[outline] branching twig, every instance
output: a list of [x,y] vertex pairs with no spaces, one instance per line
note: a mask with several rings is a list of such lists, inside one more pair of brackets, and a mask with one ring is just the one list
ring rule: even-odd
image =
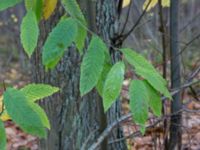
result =
[[128,19],[129,17],[132,4],[132,1],[134,0],[131,0],[130,5],[129,3],[128,11],[126,17],[125,22],[120,33],[120,35],[122,35],[125,29],[128,22]]
[[96,149],[106,137],[107,137],[114,127],[115,127],[119,124],[131,117],[132,116],[129,112],[129,114],[125,115],[118,119],[114,122],[109,125],[102,133],[94,144],[92,144],[90,148],[87,150],[96,150]]
[[148,4],[147,5],[140,16],[136,22],[133,26],[126,34],[122,35],[122,41],[124,41],[134,30],[140,22],[144,15],[145,15],[148,8],[152,0],[149,0]]
[[175,58],[179,55],[183,53],[187,48],[189,46],[196,40],[199,38],[200,38],[200,34],[199,34],[193,38],[188,42],[186,43],[183,49],[181,49],[181,50],[177,55],[176,57],[175,55]]
[[[131,113],[127,113],[129,114],[125,115],[118,119],[107,127],[102,133],[96,141],[97,142],[93,143],[89,149],[90,150],[96,150],[97,146],[98,148],[99,146],[102,142],[110,133],[113,129],[114,128],[119,124],[125,121],[131,117],[132,115]],[[196,84],[200,82],[200,80],[198,80],[196,81],[187,83],[179,88],[174,90],[175,91],[171,92],[171,94],[172,96],[184,89],[191,86],[191,85]],[[162,100],[168,99],[166,97],[162,97]]]

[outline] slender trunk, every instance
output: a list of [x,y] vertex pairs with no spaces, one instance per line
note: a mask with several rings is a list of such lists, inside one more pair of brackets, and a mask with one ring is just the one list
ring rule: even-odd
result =
[[[171,87],[174,88],[179,88],[181,85],[180,64],[180,59],[178,42],[179,40],[179,30],[178,26],[179,10],[179,0],[171,0],[170,15],[170,39],[171,59]],[[171,111],[173,115],[171,118],[170,134],[169,149],[172,150],[181,149],[181,119],[181,113],[180,111],[182,107],[181,94],[180,92],[173,96],[173,100],[171,104]]]
[[[163,9],[162,4],[162,0],[158,0],[158,9],[159,19],[160,23],[159,30],[161,34],[162,50],[162,56],[163,60],[162,58],[163,66],[162,64],[163,68],[163,78],[166,79],[167,77],[167,48],[166,37],[167,33],[166,30],[166,26],[164,24]],[[168,148],[168,130],[169,130],[168,126],[167,119],[165,119],[163,125],[164,123],[163,128],[164,134],[163,138],[164,144],[164,149],[167,150]],[[166,101],[163,101],[162,111],[163,115],[166,115]]]

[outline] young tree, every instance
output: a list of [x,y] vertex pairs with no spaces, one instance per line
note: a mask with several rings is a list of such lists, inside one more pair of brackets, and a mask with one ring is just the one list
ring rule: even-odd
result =
[[[181,86],[181,75],[180,68],[181,64],[180,61],[179,42],[178,44],[179,38],[179,0],[171,0],[170,15],[170,40],[171,60],[171,85],[172,89],[175,88],[177,88]],[[181,113],[182,105],[181,96],[181,92],[179,92],[173,96],[173,100],[171,106],[172,118],[171,116],[170,134],[169,149],[173,149],[171,150],[177,149],[181,149],[181,139],[182,134],[181,129],[182,120]]]
[[[41,103],[49,116],[50,122],[52,126],[48,136],[47,140],[40,140],[40,148],[43,150],[80,149],[86,141],[85,150],[89,146],[107,125],[120,117],[120,102],[118,101],[108,112],[106,117],[103,109],[102,100],[96,91],[94,90],[82,98],[81,98],[79,90],[80,66],[81,58],[80,54],[76,51],[74,47],[70,48],[65,54],[62,60],[54,70],[46,72],[41,61],[41,50],[48,34],[64,13],[62,7],[59,2],[53,16],[46,21],[41,22],[40,27],[40,36],[37,50],[32,58],[33,82],[52,84],[61,88],[61,92],[48,100]],[[118,28],[119,24],[119,15],[118,8],[120,7],[121,3],[114,0],[97,1],[97,5],[93,0],[86,0],[79,3],[84,13],[87,17],[89,29],[93,32],[99,33],[107,43],[110,48],[111,52],[114,52],[110,45],[116,46],[116,47],[121,45],[115,45],[114,40],[118,34],[119,30]],[[115,144],[111,144],[107,147],[106,140],[102,145],[102,149],[126,149],[126,144],[124,140]],[[109,140],[119,138],[123,135],[121,130],[117,128],[110,137]],[[113,59],[119,59],[119,57],[113,53]]]

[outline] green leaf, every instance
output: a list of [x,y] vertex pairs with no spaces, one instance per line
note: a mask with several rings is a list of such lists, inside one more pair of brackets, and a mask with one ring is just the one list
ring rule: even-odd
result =
[[105,63],[104,66],[103,70],[100,77],[96,86],[96,88],[100,96],[101,95],[102,97],[103,93],[103,89],[104,85],[107,75],[110,70],[112,66],[110,63]]
[[28,85],[24,87],[19,91],[22,91],[26,97],[29,101],[34,102],[37,100],[42,99],[51,95],[59,91],[59,88],[55,87],[45,84],[28,84]]
[[24,131],[33,135],[36,135],[40,137],[46,137],[46,131],[44,125],[43,126],[44,122],[41,119],[41,118],[36,111],[36,110],[32,109],[36,107],[36,104],[31,102],[27,100],[23,93],[23,92],[17,90],[12,88],[8,88],[4,93],[3,98],[4,96],[4,103],[9,116],[11,117],[14,122],[20,126]]
[[155,73],[150,70],[145,70],[144,68],[138,67],[139,68],[135,68],[137,69],[135,70],[137,74],[141,76],[148,81],[149,84],[155,89],[161,93],[165,96],[169,98],[169,99],[173,99],[171,97],[171,95],[166,87],[163,83],[162,80],[159,80],[160,76],[159,75]]
[[10,7],[12,7],[21,2],[23,0],[1,0],[0,3],[0,11],[4,10]]
[[22,44],[25,50],[25,51],[28,55],[30,57],[34,51],[35,47],[36,49],[39,33],[39,28],[37,23],[37,19],[34,12],[31,10],[29,10],[24,18],[23,18],[21,26],[21,32],[20,36]]
[[64,7],[67,13],[68,13],[74,18],[76,18],[82,22],[86,22],[83,14],[76,0],[61,0],[62,4]]
[[39,21],[41,19],[42,15],[43,11],[42,13],[43,9],[43,0],[35,0],[34,6],[34,10],[36,15],[37,20]]
[[75,41],[77,47],[80,53],[82,53],[82,50],[84,46],[86,37],[87,36],[87,32],[86,27],[87,29],[87,24],[83,14],[77,2],[75,1],[77,0],[63,0],[61,1],[67,13],[69,13],[72,17],[77,19],[78,23],[77,22],[78,26],[78,31]]
[[24,0],[26,10],[29,11],[27,10],[33,9],[34,1],[36,0]]
[[36,16],[38,22],[41,18],[42,14],[43,9],[42,11],[43,7],[43,0],[25,0],[25,6],[27,11],[31,10],[34,11],[34,12]]
[[142,77],[148,81],[154,88],[165,96],[171,99],[171,96],[166,86],[167,85],[166,82],[157,70],[152,66],[150,62],[147,61],[144,57],[130,49],[121,49],[122,53],[124,54],[125,58],[135,69],[136,74],[140,75]]
[[85,55],[81,64],[81,68],[80,85],[80,91],[82,96],[89,92],[91,90],[95,87],[100,77],[101,73],[103,69],[105,56],[104,52],[107,48],[103,41],[99,38],[97,36],[93,36],[91,41],[88,47],[88,49]]
[[83,50],[81,49],[83,49],[85,44],[85,40],[87,36],[87,31],[83,26],[79,25],[78,26],[78,30],[77,35],[75,40],[76,46],[79,51],[80,54],[84,53],[83,52]]
[[103,98],[104,110],[107,111],[110,106],[115,102],[120,93],[122,86],[124,78],[125,68],[125,66],[123,62],[118,62],[112,67],[107,76],[103,89]]
[[4,124],[1,120],[0,118],[0,150],[6,150],[6,134]]
[[51,69],[55,67],[60,60],[64,54],[65,50],[70,46],[75,39],[77,31],[77,25],[75,20],[71,18],[62,18],[60,21],[52,31],[49,35],[44,45],[42,55],[42,59],[43,65],[47,66],[46,67]]
[[42,122],[43,126],[49,129],[50,129],[50,125],[49,120],[45,112],[38,104],[34,103],[35,104],[30,105],[33,110],[37,113],[40,118],[40,119]]
[[[133,120],[143,128],[141,129],[144,129],[145,124],[148,118],[148,104],[149,98],[147,89],[143,81],[139,80],[132,80],[129,89],[130,102],[130,106],[133,117]],[[144,133],[144,130],[142,130],[141,131]]]
[[149,97],[149,105],[154,114],[159,117],[161,116],[162,107],[162,103],[160,94],[145,80],[143,81],[147,89],[147,90]]

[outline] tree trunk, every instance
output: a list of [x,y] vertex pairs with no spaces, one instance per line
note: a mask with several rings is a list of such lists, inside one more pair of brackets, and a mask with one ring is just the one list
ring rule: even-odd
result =
[[[172,89],[177,88],[179,88],[181,85],[180,64],[180,58],[178,42],[179,40],[179,28],[178,23],[179,19],[178,15],[179,9],[179,0],[171,0],[170,15],[170,39],[171,59],[171,85]],[[172,114],[173,114],[171,118],[170,133],[169,150],[174,150],[181,149],[181,135],[182,137],[181,130],[181,124],[182,120],[181,115],[182,104],[181,97],[181,92],[179,92],[173,96],[173,100],[171,104],[171,110]]]
[[[97,31],[99,35],[103,38],[109,48],[113,64],[121,59],[121,54],[118,50],[114,49],[117,48],[121,47],[122,43],[121,43],[119,38],[118,37],[120,33],[119,26],[119,21],[121,10],[121,2],[123,1],[117,0],[99,0],[97,3],[97,15],[96,19],[97,23]],[[114,121],[121,116],[121,103],[119,99],[118,99],[116,103],[114,103],[107,113],[107,121],[108,125],[112,123]],[[123,132],[120,126],[117,127],[119,128],[114,129],[110,136],[109,135],[108,142],[111,143],[115,140],[123,137]],[[127,149],[126,144],[126,140],[111,144],[109,144],[109,149],[114,150],[125,150]]]
[[[67,51],[62,59],[54,70],[46,72],[41,62],[41,53],[44,42],[52,28],[54,27],[64,12],[59,5],[53,16],[47,21],[41,21],[41,29],[40,38],[37,49],[32,59],[33,80],[38,83],[46,83],[57,86],[61,89],[59,93],[52,96],[41,102],[49,117],[51,125],[51,129],[48,133],[48,139],[41,139],[39,145],[41,150],[78,150],[82,148],[87,149],[89,145],[91,145],[106,126],[106,117],[103,110],[102,100],[95,90],[94,90],[85,96],[81,98],[79,90],[80,64],[82,58],[74,47],[72,47]],[[95,24],[95,16],[93,11],[94,9],[94,4],[93,0],[87,0],[85,1],[80,1],[81,6],[85,8],[83,10],[87,17],[88,16],[90,30],[96,31]],[[109,122],[119,116],[115,114],[110,114],[108,118]],[[106,150],[107,148],[107,141],[105,140],[99,149]],[[117,105],[115,112],[119,112],[119,105]],[[102,10],[106,14],[108,10]],[[107,32],[112,32],[108,30]],[[117,138],[121,136],[116,136]],[[114,4],[114,0],[112,3]]]

